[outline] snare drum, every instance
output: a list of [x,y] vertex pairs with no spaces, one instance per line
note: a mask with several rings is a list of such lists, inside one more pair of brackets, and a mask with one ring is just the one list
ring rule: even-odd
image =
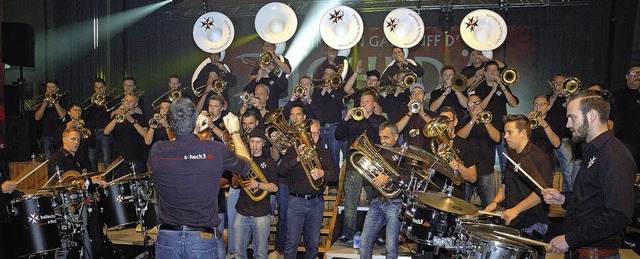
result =
[[463,230],[460,236],[459,245],[472,248],[465,251],[462,258],[473,259],[496,258],[509,258],[530,259],[537,258],[537,252],[530,247],[515,241],[493,234],[493,230],[520,236],[520,231],[509,227],[489,224],[470,224],[462,223]]
[[12,201],[11,219],[14,230],[12,238],[13,246],[17,251],[19,255],[41,254],[56,250],[61,247],[58,226],[58,222],[54,210],[55,203],[53,201],[53,196],[49,195],[43,195],[39,196],[32,196],[19,198]]
[[99,198],[99,205],[102,217],[107,226],[111,228],[112,227],[121,226],[133,223],[137,221],[137,218],[135,206],[135,199],[131,190],[131,182],[115,182],[98,188]]
[[442,211],[441,211],[415,201],[416,202],[411,203],[404,213],[404,221],[400,224],[402,225],[401,229],[407,238],[416,242],[428,245],[433,245],[432,239],[435,237],[451,237],[455,233],[457,216],[458,215]]

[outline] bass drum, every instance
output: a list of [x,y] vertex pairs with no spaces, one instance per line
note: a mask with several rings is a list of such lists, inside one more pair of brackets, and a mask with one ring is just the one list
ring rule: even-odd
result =
[[131,182],[117,182],[98,188],[99,198],[99,206],[103,220],[109,228],[118,226],[122,226],[136,222],[137,218],[135,206],[135,200],[131,188]]
[[[54,209],[55,205],[53,201],[53,196],[46,195],[40,196],[31,196],[18,199],[12,201],[11,221],[14,231],[12,236],[13,246],[17,251],[18,255],[22,256],[38,254],[43,254],[54,251],[61,247],[57,220]],[[3,235],[8,233],[2,233]]]
[[401,223],[401,231],[409,239],[422,244],[433,245],[433,237],[439,237],[444,238],[451,237],[455,234],[458,215],[438,210],[416,201],[408,205],[407,209],[400,215],[403,215],[403,219]]
[[474,259],[495,258],[507,258],[530,259],[537,258],[537,252],[530,247],[515,241],[511,240],[492,234],[494,230],[518,236],[521,234],[519,230],[503,226],[488,224],[472,224],[462,223],[462,232],[458,241],[461,246],[474,247],[465,252],[460,258]]

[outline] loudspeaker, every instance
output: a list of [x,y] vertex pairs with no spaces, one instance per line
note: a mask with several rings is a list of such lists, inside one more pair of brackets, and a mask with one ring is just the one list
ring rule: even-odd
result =
[[15,66],[30,67],[34,67],[34,58],[35,40],[33,27],[30,24],[18,23],[2,22],[2,58],[4,63]]
[[26,161],[30,160],[30,153],[29,132],[30,124],[29,126],[30,117],[6,117],[6,123],[7,145],[6,151],[8,156],[9,160],[14,162],[19,161]]
[[18,117],[22,115],[22,99],[23,86],[17,85],[4,85],[4,91],[3,89],[4,97],[5,114],[9,117],[11,116]]

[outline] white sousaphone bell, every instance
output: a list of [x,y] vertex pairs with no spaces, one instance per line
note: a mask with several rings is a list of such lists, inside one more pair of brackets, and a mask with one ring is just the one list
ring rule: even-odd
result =
[[263,6],[257,13],[254,21],[256,31],[260,38],[267,42],[275,44],[283,43],[290,39],[295,34],[297,27],[297,17],[293,9],[287,5],[279,2],[273,2]]
[[337,50],[342,50],[349,49],[359,43],[364,31],[364,25],[361,16],[353,9],[347,6],[340,6],[331,8],[323,14],[319,24],[320,34],[324,42],[330,47]]
[[420,43],[423,39],[425,31],[424,23],[420,15],[411,9],[403,8],[397,8],[390,12],[386,17],[383,23],[383,29],[385,36],[389,42],[395,46],[402,48],[410,48]]
[[234,26],[231,20],[224,14],[217,12],[211,12],[201,15],[196,21],[193,28],[193,37],[197,46],[204,51],[210,53],[218,53],[223,51],[230,46],[233,41],[235,34]]
[[484,9],[480,9],[471,12],[464,17],[460,25],[460,34],[464,42],[471,48],[482,51],[488,51],[496,49],[503,44],[507,36],[507,26],[503,18],[498,14],[496,12]]

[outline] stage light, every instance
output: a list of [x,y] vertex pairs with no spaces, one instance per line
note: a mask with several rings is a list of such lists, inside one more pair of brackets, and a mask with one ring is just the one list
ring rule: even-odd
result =
[[440,16],[439,14],[440,25],[444,33],[447,34],[449,33],[453,23],[453,16],[451,10],[452,10],[451,6],[443,6],[441,9]]

